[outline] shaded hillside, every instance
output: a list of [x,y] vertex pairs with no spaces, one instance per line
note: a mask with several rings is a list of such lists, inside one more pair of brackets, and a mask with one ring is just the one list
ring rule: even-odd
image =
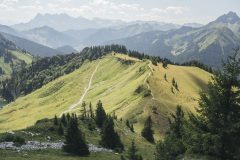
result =
[[59,54],[61,54],[62,53],[58,51],[49,47],[47,47],[43,45],[33,42],[29,40],[26,40],[26,39],[11,35],[6,33],[2,33],[3,36],[7,39],[13,42],[18,48],[23,49],[29,52],[34,55],[41,56],[51,56]]
[[61,32],[54,30],[54,29],[47,26],[43,26],[43,27],[36,28],[29,30],[21,32],[24,36],[30,40],[34,41],[34,42],[53,48],[57,48],[66,45],[70,45],[77,44],[77,40],[72,37],[69,36]]
[[9,77],[14,71],[18,70],[23,67],[32,62],[33,56],[26,52],[19,50],[14,43],[10,41],[5,38],[0,34],[0,75],[1,79],[4,78]]
[[198,28],[193,28],[185,26],[179,29],[165,32],[161,32],[159,31],[143,33],[135,36],[123,39],[111,41],[108,43],[117,43],[125,45],[130,49],[134,49],[152,55],[170,58],[172,60],[178,62],[183,62],[193,60],[198,60],[201,62],[214,67],[220,67],[221,65],[222,59],[226,59],[230,55],[233,53],[233,48],[240,46],[240,38],[239,33],[240,23],[240,19],[234,12],[230,12],[220,17],[216,20],[202,27]]

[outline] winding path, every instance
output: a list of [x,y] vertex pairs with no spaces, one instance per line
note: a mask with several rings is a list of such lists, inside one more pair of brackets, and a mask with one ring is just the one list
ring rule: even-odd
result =
[[151,72],[150,71],[148,75],[145,79],[144,82],[147,86],[150,91],[151,89],[151,95],[153,100],[155,100],[155,98],[149,84],[147,83],[147,79],[150,77],[153,72],[153,69],[149,63],[148,66],[150,68]]
[[100,63],[100,61],[97,65],[90,78],[89,81],[87,88],[85,88],[85,90],[81,97],[80,98],[77,103],[73,104],[65,111],[60,114],[60,117],[64,114],[69,112],[76,108],[78,105],[82,104],[84,98],[88,92],[91,87],[92,83],[92,80],[99,66]]

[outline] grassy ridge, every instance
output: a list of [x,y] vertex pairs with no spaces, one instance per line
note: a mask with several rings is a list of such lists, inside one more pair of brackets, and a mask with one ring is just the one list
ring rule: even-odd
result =
[[[118,117],[122,117],[124,120],[127,118],[134,122],[135,131],[139,134],[143,126],[144,121],[148,115],[151,115],[155,123],[155,128],[156,138],[160,138],[159,136],[164,132],[167,126],[167,120],[168,114],[174,111],[177,104],[183,105],[185,111],[194,111],[194,107],[197,107],[197,100],[199,97],[199,91],[205,88],[207,83],[210,78],[210,74],[196,67],[187,67],[168,65],[167,69],[163,68],[161,64],[154,66],[148,61],[142,61],[122,55],[117,54],[113,55],[109,55],[95,61],[84,63],[81,68],[67,75],[61,77],[49,83],[40,89],[24,97],[19,98],[14,102],[0,110],[0,132],[4,132],[10,130],[22,129],[34,124],[38,120],[46,117],[51,118],[56,114],[58,115],[69,108],[73,104],[77,102],[83,93],[88,84],[89,79],[97,64],[100,63],[96,73],[93,78],[92,86],[84,99],[88,104],[91,101],[94,107],[99,99],[102,100],[105,110],[109,113],[115,112]],[[138,94],[134,92],[140,85],[149,86],[153,96],[144,97],[142,93]],[[173,94],[171,90],[172,80],[173,76],[179,85],[179,92],[175,88]],[[80,106],[77,106],[73,112],[80,113]],[[165,73],[167,74],[167,82],[164,78]],[[149,68],[151,67],[153,71]]]

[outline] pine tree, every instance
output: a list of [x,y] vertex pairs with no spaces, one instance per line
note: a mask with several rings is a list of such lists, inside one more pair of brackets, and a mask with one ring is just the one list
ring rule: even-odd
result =
[[126,158],[128,159],[126,160],[142,160],[143,159],[141,155],[137,154],[138,150],[136,146],[134,141],[132,141],[131,147],[128,149]]
[[126,125],[129,129],[130,128],[130,124],[128,118],[126,121]]
[[94,115],[91,102],[89,104],[89,108],[90,118],[93,119],[94,119]]
[[175,82],[176,82],[174,77],[172,80],[172,86],[175,86]]
[[165,73],[164,76],[165,81],[167,81],[167,75]]
[[67,126],[67,122],[65,114],[64,113],[61,117],[61,123],[66,127]]
[[83,102],[81,108],[82,106],[81,113],[82,114],[81,117],[83,119],[85,119],[87,117],[86,104],[87,103]]
[[134,127],[132,123],[130,127],[131,132],[134,132]]
[[100,144],[104,147],[111,149],[117,150],[118,151],[122,151],[124,147],[117,132],[114,129],[114,122],[112,118],[113,117],[108,116],[104,123],[101,134],[101,139]]
[[69,125],[67,129],[67,134],[66,132],[65,140],[63,148],[64,151],[70,153],[81,156],[86,156],[90,154],[88,147],[85,141],[85,139],[81,131],[79,130],[77,120],[75,116],[73,116],[70,120]]
[[64,134],[64,130],[61,123],[59,123],[58,132],[59,135],[63,135]]
[[144,126],[143,131],[142,129],[141,135],[148,141],[152,143],[154,143],[154,137],[153,136],[154,132],[152,128],[152,121],[150,115],[146,120]]
[[164,141],[160,141],[156,146],[156,160],[174,160],[178,158],[176,157],[184,153],[186,149],[183,143],[184,129],[183,130],[184,120],[184,113],[182,110],[181,106],[177,106],[176,112],[174,116],[174,114],[171,114],[171,116],[169,119],[169,129],[166,134],[165,137]]
[[97,104],[96,115],[95,120],[98,127],[102,128],[103,126],[104,121],[107,119],[107,116],[104,109],[102,105],[102,102],[100,101],[99,100]]
[[54,125],[58,125],[58,119],[56,115],[55,114],[54,121]]
[[69,122],[71,117],[69,113],[67,113],[66,117],[68,122]]
[[177,82],[175,82],[175,86],[174,86],[176,90],[179,90]]
[[198,114],[196,115],[190,114],[190,121],[187,126],[188,131],[186,137],[185,142],[187,145],[187,149],[195,153],[200,153],[203,155],[210,155],[216,157],[223,160],[229,159],[234,160],[240,159],[240,119],[240,82],[239,78],[240,74],[240,59],[236,58],[240,50],[236,50],[235,55],[228,58],[227,63],[224,63],[223,70],[215,75],[212,80],[209,84],[207,93],[202,93],[199,103],[200,108],[198,110]]
[[171,85],[171,91],[174,95],[174,89]]

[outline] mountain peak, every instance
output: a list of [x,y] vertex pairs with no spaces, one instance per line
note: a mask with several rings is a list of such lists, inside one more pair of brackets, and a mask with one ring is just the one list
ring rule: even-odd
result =
[[234,12],[230,11],[229,13],[223,15],[218,18],[217,19],[215,22],[230,23],[232,24],[237,22],[240,21],[240,19],[238,15]]

